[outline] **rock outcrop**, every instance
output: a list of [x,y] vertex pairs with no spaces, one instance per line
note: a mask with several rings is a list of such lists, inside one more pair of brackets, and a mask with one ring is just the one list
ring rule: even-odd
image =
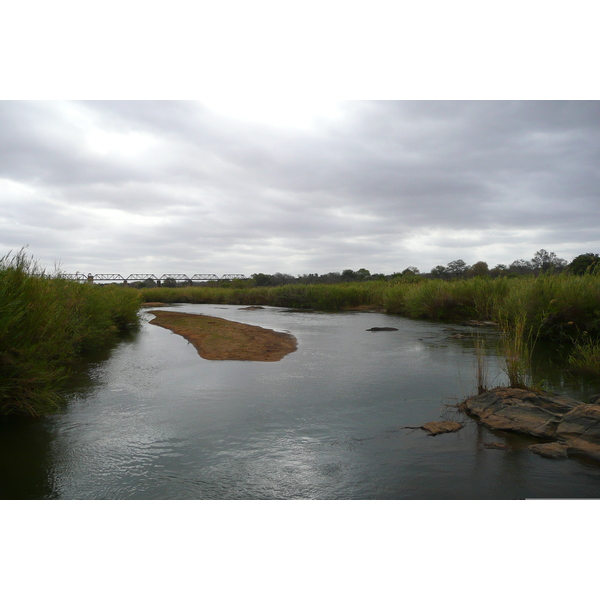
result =
[[577,400],[548,392],[542,393],[514,388],[497,388],[467,399],[458,406],[462,411],[490,428],[533,436],[548,440],[548,443],[534,444],[528,447],[532,452],[548,458],[563,458],[580,455],[586,456],[600,461],[600,404],[587,404]]
[[552,439],[556,437],[556,431],[561,420],[561,416],[578,406],[581,402],[567,397],[550,394],[539,394],[533,391],[514,388],[497,388],[485,392],[477,396],[468,398],[459,406],[465,413],[492,428],[507,431],[522,433],[538,437]]
[[563,416],[558,426],[556,433],[557,438],[567,444],[569,454],[582,454],[600,460],[600,405],[596,404],[582,404]]

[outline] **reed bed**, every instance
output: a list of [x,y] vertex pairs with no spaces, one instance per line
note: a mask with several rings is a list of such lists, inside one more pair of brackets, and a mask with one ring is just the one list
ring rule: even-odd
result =
[[573,349],[568,358],[568,364],[571,371],[578,372],[600,375],[600,337],[594,339],[587,335],[582,335],[579,340],[574,340]]
[[49,277],[29,258],[22,252],[13,257],[7,256],[0,260],[0,415],[19,413],[35,415],[53,410],[61,403],[57,389],[76,359],[87,350],[105,345],[116,337],[119,332],[137,323],[141,298],[136,290],[111,286],[106,287],[87,285],[64,279],[59,276]]
[[330,284],[291,284],[273,287],[231,288],[203,287],[165,288],[149,288],[140,290],[145,302],[199,303],[202,304],[265,305],[303,309],[330,310],[340,310],[364,306],[383,308],[383,293],[386,283],[377,282],[366,282]]

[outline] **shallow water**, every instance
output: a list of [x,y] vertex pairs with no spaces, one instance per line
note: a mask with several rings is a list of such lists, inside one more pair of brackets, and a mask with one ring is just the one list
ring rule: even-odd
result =
[[[0,498],[125,499],[480,499],[600,497],[600,465],[576,460],[554,461],[536,456],[524,448],[531,442],[510,434],[493,433],[458,414],[451,406],[475,391],[475,360],[472,339],[453,339],[447,325],[381,314],[298,312],[273,307],[249,312],[230,305],[180,305],[169,310],[206,314],[289,332],[298,338],[298,350],[276,363],[203,360],[185,339],[145,321],[140,331],[88,367],[86,378],[74,381],[69,404],[62,413],[36,422],[0,423]],[[402,428],[448,417],[463,420],[467,426],[456,433],[430,437],[423,431]],[[506,384],[495,349],[498,334],[488,330],[488,373],[492,386]],[[560,381],[560,391],[581,399],[596,391],[582,380],[568,381],[555,371],[548,373],[548,381]],[[486,450],[484,443],[494,441],[509,443],[510,451]],[[397,327],[399,331],[367,332],[373,326]],[[451,326],[463,333],[470,333],[467,327]]]

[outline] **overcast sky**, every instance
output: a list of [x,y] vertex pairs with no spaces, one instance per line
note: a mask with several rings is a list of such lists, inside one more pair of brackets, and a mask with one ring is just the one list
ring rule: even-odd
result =
[[600,252],[600,101],[379,101],[256,103],[232,100],[227,102],[122,101],[73,102],[45,101],[0,101],[0,253],[24,248],[51,271],[56,263],[66,273],[187,273],[319,273],[364,268],[389,274],[413,265],[424,271],[460,258],[470,264],[482,260],[492,266],[531,256],[542,247],[568,260],[583,252]]

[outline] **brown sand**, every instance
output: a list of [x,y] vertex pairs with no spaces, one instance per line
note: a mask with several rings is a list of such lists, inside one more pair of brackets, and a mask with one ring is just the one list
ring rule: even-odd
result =
[[202,358],[210,360],[239,360],[272,362],[281,360],[284,356],[296,350],[297,346],[297,341],[295,337],[289,334],[231,321],[222,318],[167,311],[148,311],[156,317],[151,323],[168,329],[188,340],[195,347]]

